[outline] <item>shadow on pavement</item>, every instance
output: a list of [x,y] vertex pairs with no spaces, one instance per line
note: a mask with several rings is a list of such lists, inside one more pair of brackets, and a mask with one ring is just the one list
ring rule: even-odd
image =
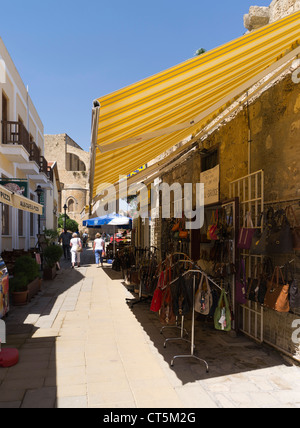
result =
[[[171,362],[175,356],[182,355],[191,355],[191,344],[181,340],[177,340],[181,334],[180,330],[172,327],[164,328],[160,322],[157,314],[150,311],[151,299],[132,305],[128,304],[136,318],[147,334],[155,347],[172,369],[179,379],[185,384],[199,380],[214,378],[237,374],[245,373],[254,370],[259,370],[281,365],[289,365],[286,360],[274,349],[266,345],[260,345],[243,335],[235,335],[215,330],[213,322],[196,316],[195,327],[195,348],[194,355],[202,359],[206,360],[209,366],[209,373],[206,373],[206,367],[204,363],[192,358],[179,358],[174,360],[174,366],[171,367]],[[184,325],[189,335],[186,339],[191,340],[191,315],[185,321]],[[169,340],[165,341],[171,338],[177,338],[173,341]],[[133,294],[133,299],[137,296]]]

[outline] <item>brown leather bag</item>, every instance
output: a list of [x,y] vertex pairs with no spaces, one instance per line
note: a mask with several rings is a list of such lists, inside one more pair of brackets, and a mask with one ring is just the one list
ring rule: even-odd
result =
[[[290,286],[284,279],[281,269],[277,266],[274,271],[272,278],[267,284],[267,291],[265,297],[264,306],[268,308],[276,311],[282,313],[286,313],[290,311],[289,294],[289,290]],[[280,283],[280,275],[281,279],[282,283]]]

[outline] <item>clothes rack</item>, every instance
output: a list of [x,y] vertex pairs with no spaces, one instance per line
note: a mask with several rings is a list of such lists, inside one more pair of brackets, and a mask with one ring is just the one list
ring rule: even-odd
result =
[[[181,340],[185,340],[184,337],[184,332],[187,337],[189,335],[187,331],[184,327],[184,315],[182,315],[181,318],[181,324],[179,327],[178,322],[178,318],[177,316],[176,322],[176,326],[166,326],[162,327],[160,333],[163,334],[164,329],[168,328],[169,329],[179,329],[181,332],[181,336],[177,338],[166,338],[164,345],[164,348],[166,348],[166,345],[168,341]],[[179,260],[173,265],[171,266],[173,267],[181,263],[189,263],[193,265],[194,265],[194,262],[191,260]],[[178,276],[177,278],[170,282],[169,286],[170,285],[178,280]],[[185,254],[183,253],[175,253],[178,254]]]
[[173,368],[175,359],[180,358],[193,358],[199,361],[204,363],[206,367],[206,373],[210,372],[209,371],[209,368],[208,363],[204,360],[198,357],[194,354],[195,348],[194,342],[195,340],[195,303],[196,281],[196,274],[198,274],[201,272],[200,269],[192,269],[182,274],[184,276],[193,273],[193,290],[192,315],[192,319],[191,340],[190,342],[191,346],[191,354],[189,355],[178,355],[174,356],[171,362],[171,368],[172,366]]
[[[156,254],[157,248],[153,246],[149,247],[148,249],[148,247],[141,249],[142,248],[136,249],[136,250],[145,254],[146,255],[145,257],[149,263],[148,270],[148,277],[151,273],[151,269],[153,261],[157,262],[156,261]],[[152,297],[149,295],[143,298],[142,284],[142,280],[140,280],[139,287],[139,294],[138,298],[133,300],[131,299],[126,299],[126,301],[130,306],[132,308],[136,305],[140,303],[142,303],[147,301]],[[139,263],[142,263],[142,260],[140,260]],[[151,250],[153,247],[154,251]],[[147,257],[147,253],[148,251],[148,255]]]

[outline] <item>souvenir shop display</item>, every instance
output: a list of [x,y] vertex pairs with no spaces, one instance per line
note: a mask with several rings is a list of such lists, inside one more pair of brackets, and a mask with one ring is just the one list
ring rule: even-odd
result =
[[251,216],[251,212],[247,212],[247,213],[244,220],[244,224],[239,233],[239,236],[237,246],[240,249],[249,250],[251,246],[253,238],[255,234],[257,229],[255,228],[254,228]]
[[265,294],[264,306],[275,311],[285,313],[290,311],[289,294],[290,285],[288,284],[283,275],[281,268],[278,266],[276,266],[272,277],[268,282],[266,296]]
[[[208,365],[205,360],[195,356],[195,314],[198,313],[203,316],[210,317],[214,321],[218,307],[222,309],[218,321],[222,318],[224,312],[226,321],[221,326],[224,331],[230,331],[232,326],[233,314],[229,301],[230,292],[220,285],[203,271],[191,260],[183,253],[175,253],[168,256],[164,262],[160,265],[160,272],[158,277],[157,286],[153,294],[150,310],[157,313],[160,321],[163,326],[161,332],[167,328],[174,328],[180,330],[180,337],[170,337],[165,339],[164,348],[168,342],[175,341],[183,341],[191,344],[191,353],[187,355],[180,355],[174,356],[171,362],[172,367],[177,358],[195,358],[200,361],[205,363],[208,372]],[[191,328],[190,340],[185,337],[186,330],[184,326],[185,317],[190,315],[192,323]],[[223,297],[225,313],[220,301],[220,296],[224,296],[226,294],[225,300]],[[181,255],[181,259],[176,260],[175,256]],[[214,291],[218,290],[217,297]]]

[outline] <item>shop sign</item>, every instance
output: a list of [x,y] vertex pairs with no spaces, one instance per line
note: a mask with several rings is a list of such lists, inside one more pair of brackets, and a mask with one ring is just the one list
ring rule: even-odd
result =
[[6,188],[10,191],[16,194],[28,197],[28,181],[19,179],[1,179],[0,181],[0,185],[4,186]]
[[4,187],[0,186],[0,202],[7,205],[13,206],[12,196],[13,196],[11,192],[10,192]]
[[220,202],[219,201],[219,194],[220,172],[220,165],[217,165],[216,167],[204,172],[200,174],[200,182],[204,184],[204,201],[205,205],[207,205]]
[[40,215],[43,215],[43,207],[42,205],[23,197],[19,195],[14,195],[14,207],[18,209]]

